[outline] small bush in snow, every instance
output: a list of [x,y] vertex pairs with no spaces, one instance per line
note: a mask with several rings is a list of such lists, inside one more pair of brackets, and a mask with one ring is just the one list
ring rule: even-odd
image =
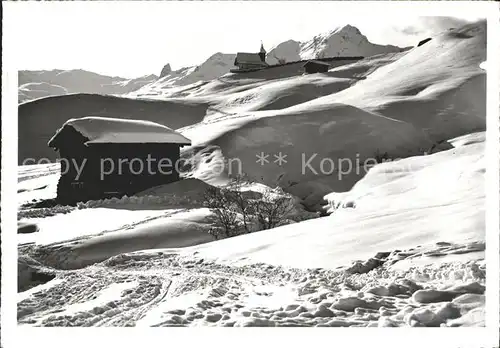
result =
[[261,194],[242,190],[243,186],[249,183],[248,179],[241,177],[237,177],[233,182],[226,187],[222,188],[211,187],[206,190],[204,197],[204,205],[212,211],[216,217],[215,226],[210,233],[217,239],[224,237],[230,237],[241,234],[265,229],[269,229],[277,227],[281,225],[294,222],[286,218],[294,211],[295,207],[294,200],[292,196],[284,192],[281,188],[267,189]]
[[213,235],[218,240],[221,236],[230,237],[236,235],[236,230],[238,226],[238,215],[235,209],[233,209],[234,203],[230,190],[224,189],[220,189],[215,187],[211,187],[206,190],[204,200],[205,206],[211,210],[216,215],[216,227],[212,228],[209,233]]
[[378,150],[378,148],[373,157],[375,159],[376,163],[383,163],[391,160],[391,158],[388,153],[389,152],[385,152],[383,153]]
[[253,202],[253,212],[256,217],[261,229],[269,229],[274,228],[281,224],[286,217],[294,210],[294,201],[292,196],[286,193],[280,188],[276,188],[274,189],[269,189],[264,192],[262,199]]

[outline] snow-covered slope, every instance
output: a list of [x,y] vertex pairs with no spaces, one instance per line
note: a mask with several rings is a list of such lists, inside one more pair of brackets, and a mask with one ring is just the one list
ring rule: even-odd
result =
[[180,87],[212,80],[217,78],[229,72],[229,70],[233,68],[234,60],[236,56],[235,54],[226,54],[218,52],[213,55],[200,65],[199,66],[187,67],[174,71],[172,71],[168,64],[162,71],[162,76],[156,81],[144,86],[130,95],[135,96],[148,96],[156,94],[163,89],[169,89],[173,87]]
[[[485,26],[475,25],[441,35],[425,45],[411,50],[393,60],[387,58],[382,65],[379,60],[371,60],[380,67],[366,76],[352,76],[349,82],[333,76],[338,72],[334,68],[327,76],[289,78],[221,97],[225,100],[212,108],[218,111],[206,117],[205,121],[181,130],[196,145],[218,145],[226,159],[240,159],[244,172],[268,185],[280,185],[315,205],[327,191],[347,191],[364,174],[363,163],[375,158],[377,153],[387,153],[391,159],[424,153],[442,142],[470,131],[485,130],[485,116],[486,74],[479,66],[485,59]],[[268,154],[270,162],[263,165],[255,162],[256,156],[262,153]],[[286,163],[273,162],[280,152],[286,155]],[[309,83],[316,87],[310,93],[306,90]],[[349,71],[349,66],[342,66],[339,71]],[[319,91],[330,89],[323,97]],[[355,63],[354,67],[371,61]]]
[[68,94],[68,89],[62,86],[52,84],[45,82],[29,82],[19,86],[18,95],[18,102],[21,103],[34,99],[46,97],[53,95],[63,95]]
[[133,79],[128,79],[117,77],[106,76],[83,70],[44,70],[40,71],[19,71],[18,75],[19,93],[19,103],[43,97],[76,93],[115,94],[122,94],[131,92],[139,88],[156,80],[158,77],[154,75],[149,75]]
[[357,28],[350,25],[343,26],[329,32],[317,35],[308,41],[302,42],[291,40],[284,42],[271,49],[268,53],[266,60],[269,64],[274,64],[290,62],[309,59],[348,56],[357,56],[368,57],[380,54],[399,52],[409,49],[390,45],[379,45],[371,43]]
[[[215,258],[219,261],[250,263],[260,262],[298,267],[318,267],[335,268],[349,263],[353,256],[350,251],[357,250],[356,258],[362,260],[368,259],[379,252],[407,249],[420,245],[431,246],[437,242],[469,243],[475,241],[485,241],[485,201],[484,176],[486,165],[484,148],[485,140],[484,133],[467,135],[460,141],[450,141],[458,147],[428,156],[417,156],[397,161],[383,163],[372,168],[348,193],[330,193],[325,197],[330,208],[339,208],[331,216],[302,222],[300,229],[293,225],[276,228],[272,233],[260,232],[197,247],[190,251],[196,250],[201,257]],[[463,142],[472,137],[471,143]],[[436,259],[428,258],[429,264]]]
[[[69,214],[30,220],[39,224],[40,232],[24,235],[21,241],[36,243],[20,246],[20,285],[30,287],[30,279],[48,279],[46,284],[18,294],[18,319],[21,324],[41,326],[121,326],[125,325],[168,326],[484,326],[485,245],[484,132],[450,140],[457,148],[429,156],[420,156],[376,166],[348,193],[327,195],[328,203],[337,210],[330,216],[209,243],[204,238],[210,225],[206,210],[195,209],[188,212],[167,209],[166,201],[134,200],[121,209],[110,201],[107,206],[74,211]],[[73,241],[50,243],[58,239],[57,230],[68,230]],[[157,249],[166,246],[198,245],[186,248]],[[56,269],[90,266],[68,272]],[[157,248],[126,254],[122,253],[144,248]],[[114,255],[106,261],[93,265],[91,261],[103,260]],[[102,221],[97,226],[83,221]]]

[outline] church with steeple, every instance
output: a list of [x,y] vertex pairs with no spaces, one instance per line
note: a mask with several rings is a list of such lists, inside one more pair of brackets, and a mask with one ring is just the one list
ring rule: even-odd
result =
[[231,70],[231,72],[244,72],[260,70],[267,67],[266,58],[267,53],[261,40],[261,45],[259,53],[252,53],[238,52],[235,59],[234,64],[238,69]]

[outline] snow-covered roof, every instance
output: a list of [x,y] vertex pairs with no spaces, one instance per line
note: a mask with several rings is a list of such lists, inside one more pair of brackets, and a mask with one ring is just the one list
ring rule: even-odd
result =
[[266,63],[262,62],[262,61],[258,53],[250,53],[238,52],[236,58],[236,62],[239,64],[245,63],[248,64],[255,64],[266,65]]
[[101,143],[173,143],[185,145],[190,145],[191,141],[179,133],[166,126],[149,121],[137,120],[97,117],[90,116],[81,118],[68,120],[55,134],[47,144],[51,147],[56,147],[55,142],[58,137],[64,129],[71,127],[89,140],[84,144]]
[[304,65],[305,66],[311,64],[315,64],[319,65],[328,66],[329,68],[330,64],[319,60],[311,60],[307,61]]

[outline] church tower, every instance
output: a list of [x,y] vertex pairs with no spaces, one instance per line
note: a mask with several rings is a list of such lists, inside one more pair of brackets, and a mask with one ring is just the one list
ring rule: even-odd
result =
[[262,62],[265,62],[266,55],[267,53],[265,49],[264,48],[262,41],[261,42],[261,46],[259,54],[259,56]]

